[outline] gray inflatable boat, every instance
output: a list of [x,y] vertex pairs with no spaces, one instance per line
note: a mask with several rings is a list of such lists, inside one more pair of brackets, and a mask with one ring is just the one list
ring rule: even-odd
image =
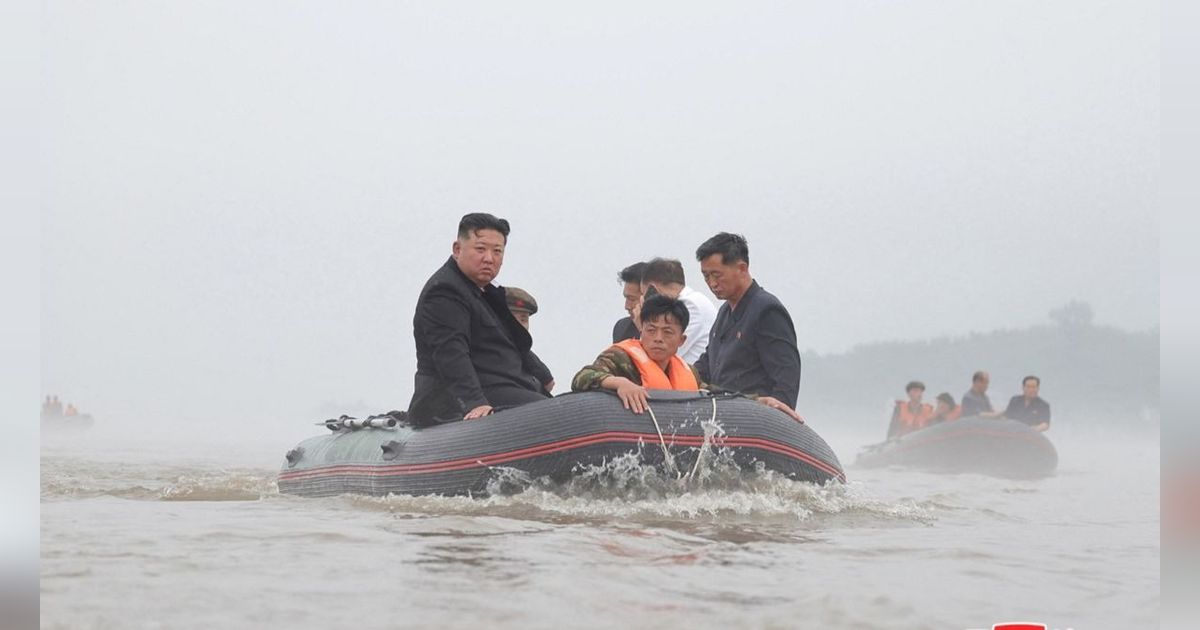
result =
[[845,479],[840,463],[825,441],[809,427],[780,412],[739,396],[719,396],[663,391],[651,391],[652,413],[636,414],[624,409],[617,396],[604,392],[572,393],[502,411],[478,420],[453,422],[420,429],[387,422],[360,423],[352,420],[330,423],[331,433],[306,440],[288,453],[277,480],[282,493],[316,497],[350,493],[372,495],[402,494],[483,495],[499,469],[515,469],[530,477],[564,481],[579,471],[633,452],[647,464],[675,470],[690,470],[704,445],[727,452],[738,467],[749,471],[761,467],[800,481],[819,483]]
[[1012,478],[1036,478],[1053,474],[1059,461],[1056,449],[1045,435],[1020,422],[1006,419],[986,419],[974,417],[934,425],[885,442],[866,447],[855,462],[855,466],[869,468],[896,466],[936,472],[975,473]]

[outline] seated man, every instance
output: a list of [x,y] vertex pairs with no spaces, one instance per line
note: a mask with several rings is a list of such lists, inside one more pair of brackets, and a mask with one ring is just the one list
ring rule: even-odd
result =
[[[538,305],[535,298],[525,290],[512,286],[504,288],[509,311],[526,330],[530,331],[530,317],[538,312]],[[530,370],[544,386],[547,393],[552,393],[554,386],[554,379],[549,369],[532,351],[529,355],[531,362],[529,366]]]
[[613,344],[626,339],[636,339],[638,335],[638,330],[634,321],[635,309],[638,305],[641,297],[641,287],[642,275],[646,262],[637,262],[621,270],[617,276],[622,286],[622,292],[624,300],[624,307],[628,315],[616,322],[612,334]]
[[[622,341],[605,350],[594,363],[581,369],[575,376],[572,383],[573,391],[604,389],[615,391],[625,407],[638,414],[643,413],[648,406],[648,389],[666,389],[683,391],[720,390],[703,382],[695,369],[676,355],[686,336],[684,332],[689,320],[688,308],[680,301],[663,295],[652,295],[645,298],[638,318],[641,326],[641,338]],[[797,421],[804,422],[797,413],[781,401],[769,396],[752,397],[762,404],[782,411]]]
[[708,298],[685,285],[683,265],[678,260],[655,258],[645,264],[642,275],[641,291],[644,295],[652,286],[658,293],[680,300],[688,308],[690,321],[685,332],[685,340],[679,350],[680,357],[690,364],[698,360],[707,348],[710,331],[717,315],[717,308]]
[[1051,415],[1049,404],[1039,397],[1040,385],[1040,379],[1036,376],[1029,375],[1022,380],[1023,394],[1012,397],[1004,414],[1006,418],[1022,422],[1039,431],[1045,431],[1049,427]]
[[932,416],[927,423],[927,427],[935,424],[957,420],[961,415],[962,409],[956,404],[952,395],[947,392],[943,392],[936,397],[937,404]]
[[452,243],[452,255],[427,281],[418,299],[413,324],[417,363],[414,392],[408,411],[417,425],[479,418],[492,413],[495,407],[512,407],[549,397],[535,373],[530,336],[508,309],[504,290],[492,282],[500,272],[509,233],[509,223],[490,214],[473,213],[464,216],[459,224],[457,239]]
[[888,439],[901,436],[925,427],[934,413],[931,405],[922,402],[922,397],[925,390],[925,385],[919,381],[912,381],[905,386],[909,401],[897,400],[887,435]]
[[962,417],[969,417],[996,418],[1002,416],[1001,412],[994,411],[991,403],[986,393],[990,382],[990,375],[985,371],[980,370],[973,374],[971,387],[962,397]]
[[792,406],[797,405],[801,371],[801,362],[794,325],[788,311],[779,299],[762,288],[750,274],[748,242],[740,235],[722,232],[702,243],[696,252],[703,278],[716,298],[724,301],[713,324],[705,352],[695,363],[698,373],[712,381],[741,392],[772,396]]

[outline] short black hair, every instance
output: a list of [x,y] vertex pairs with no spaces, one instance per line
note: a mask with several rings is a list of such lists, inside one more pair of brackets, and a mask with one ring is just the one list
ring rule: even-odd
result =
[[911,381],[906,385],[905,390],[906,393],[910,391],[915,388],[919,389],[923,391],[927,388],[922,381]]
[[1028,375],[1022,379],[1022,387],[1030,380],[1035,381],[1040,388],[1040,378],[1036,376],[1032,375]]
[[722,264],[728,265],[740,261],[750,263],[748,243],[742,235],[724,232],[720,232],[700,245],[696,252],[697,261],[701,261],[715,254],[720,254]]
[[488,229],[497,231],[503,235],[506,242],[510,232],[510,226],[508,221],[497,217],[489,213],[468,213],[461,218],[458,228],[458,238],[465,240],[479,231]]
[[654,294],[644,300],[640,315],[641,322],[651,322],[662,316],[674,317],[683,329],[687,328],[690,317],[686,304],[679,300],[660,294]]
[[622,269],[618,274],[618,279],[620,283],[629,283],[640,284],[643,276],[643,271],[648,263],[642,262],[637,262]]
[[674,259],[655,258],[644,264],[641,283],[654,282],[669,284],[685,284],[684,270],[680,261]]
[[939,402],[944,402],[953,407],[957,405],[954,398],[949,392],[944,392],[939,394],[935,399]]
[[975,372],[972,377],[972,382],[979,382],[984,380],[988,376],[986,371],[981,370]]

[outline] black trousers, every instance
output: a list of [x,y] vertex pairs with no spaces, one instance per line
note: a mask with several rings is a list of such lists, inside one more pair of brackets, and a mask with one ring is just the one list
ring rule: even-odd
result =
[[545,394],[514,386],[484,387],[484,395],[494,408],[503,409],[515,407],[547,398]]

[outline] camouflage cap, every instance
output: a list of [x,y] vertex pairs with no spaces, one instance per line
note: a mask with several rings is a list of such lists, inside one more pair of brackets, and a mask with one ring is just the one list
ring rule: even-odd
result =
[[523,311],[534,315],[538,310],[537,302],[530,294],[522,289],[514,287],[506,287],[505,289],[508,308],[514,311]]

